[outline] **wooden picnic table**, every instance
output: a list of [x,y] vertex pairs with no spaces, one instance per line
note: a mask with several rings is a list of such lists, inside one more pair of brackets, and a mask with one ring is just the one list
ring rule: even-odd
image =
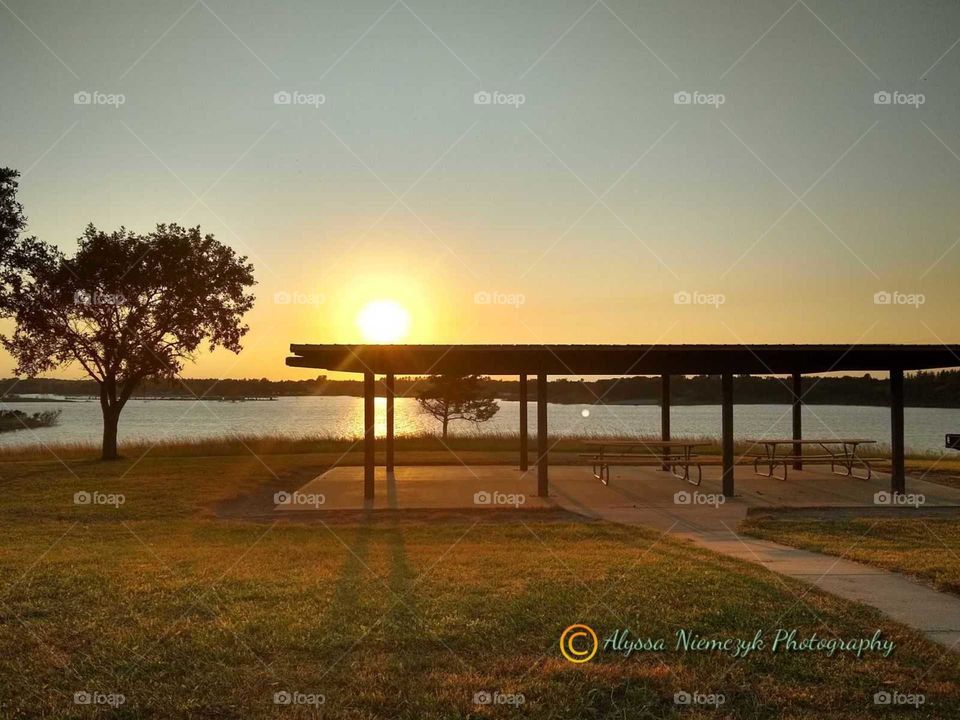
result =
[[[594,476],[606,485],[609,484],[609,468],[611,464],[616,464],[640,466],[645,465],[659,465],[664,470],[669,470],[675,476],[690,482],[690,465],[696,465],[698,469],[698,479],[694,484],[699,485],[702,478],[702,470],[699,463],[694,462],[694,448],[712,445],[705,441],[679,439],[671,440],[619,439],[615,440],[586,440],[585,445],[598,448],[596,452],[581,454],[590,459],[593,465]],[[681,474],[676,471],[678,467],[683,469]]]
[[[857,454],[862,445],[876,444],[876,440],[861,438],[807,438],[803,439],[781,438],[761,438],[744,440],[752,445],[763,447],[763,452],[752,456],[756,474],[786,480],[788,463],[796,461],[807,463],[830,463],[832,473],[869,481],[872,475],[870,461]],[[804,455],[795,451],[795,446],[817,446],[823,450],[823,455]],[[857,475],[854,468],[857,464],[866,470],[866,475]],[[780,464],[783,468],[783,477],[775,476],[775,468]],[[790,449],[787,454],[781,454],[777,451],[785,445]],[[767,466],[767,472],[761,472],[760,465]],[[836,472],[837,465],[845,472]]]

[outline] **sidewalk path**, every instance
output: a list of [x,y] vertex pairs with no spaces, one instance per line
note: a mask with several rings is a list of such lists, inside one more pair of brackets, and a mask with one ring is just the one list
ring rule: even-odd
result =
[[[628,507],[592,507],[590,514],[616,523],[642,525],[669,532],[673,538],[686,539],[704,548],[743,560],[760,564],[772,571],[794,578],[846,599],[872,606],[896,621],[920,631],[933,641],[955,652],[960,652],[960,597],[936,591],[906,576],[860,563],[736,534],[736,526],[746,511],[732,503],[724,508]],[[583,506],[557,492],[559,506],[583,512]]]
[[702,531],[671,533],[686,538],[702,547],[724,554],[760,564],[775,572],[787,575],[841,597],[875,607],[896,621],[921,631],[931,640],[956,652],[960,652],[960,598],[934,590],[903,575],[856,562],[739,535],[730,530],[715,532]]

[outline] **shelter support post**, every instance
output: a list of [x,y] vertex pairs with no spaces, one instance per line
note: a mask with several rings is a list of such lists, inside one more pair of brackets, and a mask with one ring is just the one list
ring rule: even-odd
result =
[[519,377],[519,418],[520,450],[519,467],[520,471],[525,472],[528,470],[528,390],[527,375],[522,373]]
[[905,494],[905,456],[904,433],[904,378],[902,369],[895,369],[890,371],[890,378],[889,376],[891,404],[891,492],[895,494]]
[[374,407],[375,381],[373,372],[364,372],[364,379],[364,499],[374,499],[375,459],[375,422]]
[[[664,441],[671,441],[670,414],[670,375],[665,374],[661,376],[661,439]],[[669,465],[665,461],[662,466],[662,470],[666,471],[670,469]],[[665,446],[663,452],[665,456],[670,454],[670,448]]]
[[547,410],[547,375],[542,373],[537,375],[537,489],[539,497],[547,497],[549,489],[548,472],[548,433]]
[[734,496],[734,449],[733,426],[733,374],[724,372],[721,379],[722,391],[722,410],[721,414],[722,426],[722,488],[724,496],[729,498]]
[[385,382],[386,404],[386,472],[393,472],[395,465],[394,449],[395,435],[395,377],[393,373],[386,374]]
[[[792,373],[792,438],[795,440],[802,440],[802,375],[799,373]],[[798,443],[793,445],[793,454],[795,458],[793,465],[794,470],[802,470],[803,464],[801,457],[802,455],[802,445]]]

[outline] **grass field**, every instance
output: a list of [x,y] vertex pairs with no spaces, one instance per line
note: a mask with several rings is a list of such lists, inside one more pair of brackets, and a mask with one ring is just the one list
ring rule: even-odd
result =
[[789,545],[838,556],[914,576],[928,582],[938,589],[960,594],[960,520],[934,518],[898,519],[860,518],[840,520],[811,520],[749,519],[740,527],[744,533]]
[[[910,717],[946,717],[960,714],[960,663],[915,633],[885,620],[875,612],[811,590],[754,565],[692,549],[650,531],[530,512],[507,518],[492,515],[430,516],[379,515],[361,523],[329,516],[304,524],[252,522],[222,509],[280,488],[293,489],[322,470],[329,455],[308,453],[253,456],[246,452],[213,456],[161,454],[104,464],[93,460],[7,460],[0,463],[0,702],[3,717],[240,718],[309,717],[350,718],[453,718],[470,717],[601,718],[690,717],[787,718],[895,716],[898,710],[874,705],[873,695],[883,690],[926,695],[921,709],[907,708]],[[758,651],[740,660],[722,652],[684,653],[672,650],[675,631],[686,628],[708,637],[752,637],[756,631],[786,628],[833,637],[871,636],[878,627],[898,644],[890,656]],[[601,649],[593,660],[577,666],[564,660],[557,645],[560,633],[571,623],[587,623],[603,638],[617,628],[667,640],[668,651],[624,655]],[[720,707],[675,705],[676,692],[724,695]],[[120,707],[74,704],[77,692],[124,695]],[[76,492],[100,493],[119,505],[74,504]],[[275,693],[292,693],[323,704],[275,705]],[[475,695],[487,691],[523,705],[474,703]]]

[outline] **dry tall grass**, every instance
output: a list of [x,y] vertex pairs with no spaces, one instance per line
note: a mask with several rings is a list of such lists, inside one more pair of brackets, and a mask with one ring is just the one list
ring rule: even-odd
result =
[[[146,454],[157,457],[199,457],[206,456],[310,454],[323,453],[349,454],[362,451],[362,438],[347,438],[315,434],[296,437],[286,437],[266,435],[226,435],[221,437],[184,440],[165,440],[155,443],[141,441],[121,443],[121,453],[129,458]],[[422,433],[396,437],[396,450],[399,455],[406,451],[448,453],[462,451],[501,453],[516,453],[519,446],[519,433],[452,436],[444,440],[436,434]],[[60,443],[33,443],[21,446],[0,447],[0,462],[34,460],[43,458],[82,459],[94,457],[100,452],[98,445],[91,443]],[[659,440],[659,436],[651,435],[629,437],[620,435],[590,437],[550,437],[550,453],[573,454],[592,450],[584,441],[603,439]],[[938,466],[949,466],[960,463],[954,456],[931,452],[908,452],[908,458],[924,461],[937,461]],[[720,456],[721,450],[719,438],[707,436],[685,437],[684,438],[709,444],[696,450],[699,455]],[[861,452],[865,457],[889,458],[889,445],[882,443],[862,447]],[[735,445],[736,456],[758,453],[762,448],[739,440]],[[536,455],[536,438],[532,434],[528,440],[531,457]],[[378,437],[377,452],[384,451],[384,439]],[[816,454],[818,448],[808,446],[804,452]]]

